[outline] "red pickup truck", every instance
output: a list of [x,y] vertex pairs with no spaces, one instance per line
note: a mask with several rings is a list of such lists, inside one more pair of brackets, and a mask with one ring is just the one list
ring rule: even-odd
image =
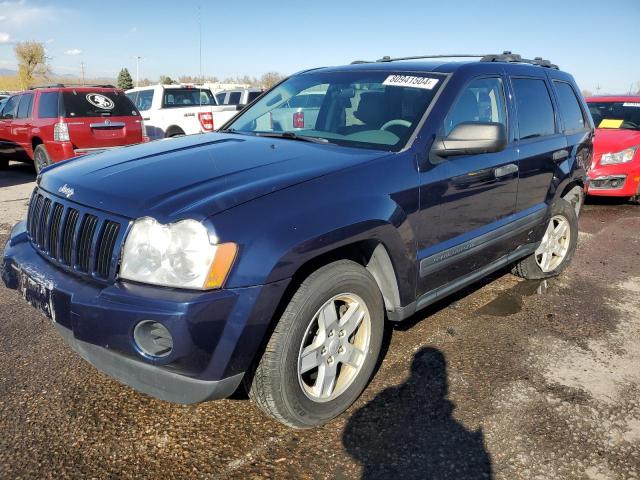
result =
[[138,110],[122,91],[112,86],[71,86],[58,85],[47,87],[37,87],[11,96],[4,104],[0,112],[0,168],[6,168],[9,160],[24,161],[33,161],[37,172],[48,165],[77,156],[126,145],[147,141],[143,120]]

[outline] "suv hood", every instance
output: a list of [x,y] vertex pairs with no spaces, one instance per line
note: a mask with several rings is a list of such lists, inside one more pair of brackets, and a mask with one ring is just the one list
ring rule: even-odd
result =
[[39,180],[40,187],[51,193],[84,205],[131,218],[151,216],[162,222],[174,221],[185,218],[202,219],[269,193],[367,161],[385,156],[389,153],[330,145],[322,145],[282,139],[212,133],[153,142],[82,157],[47,168]]

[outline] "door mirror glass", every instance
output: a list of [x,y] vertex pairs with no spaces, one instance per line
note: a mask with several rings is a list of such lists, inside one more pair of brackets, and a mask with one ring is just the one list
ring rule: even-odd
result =
[[464,122],[456,125],[447,137],[437,139],[434,143],[431,152],[439,157],[447,157],[459,155],[471,155],[503,151],[507,145],[507,138],[506,129],[503,124],[494,122]]

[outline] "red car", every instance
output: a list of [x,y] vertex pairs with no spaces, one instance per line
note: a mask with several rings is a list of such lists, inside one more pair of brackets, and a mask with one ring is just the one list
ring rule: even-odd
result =
[[588,194],[593,195],[627,197],[640,202],[640,95],[634,96],[607,96],[586,98],[596,129],[594,148],[593,163],[588,174],[590,179],[588,189]]
[[33,161],[37,172],[49,164],[85,154],[146,141],[144,124],[140,113],[123,91],[111,86],[68,86],[59,85],[51,87],[38,87],[11,96],[4,104],[0,112],[0,168],[6,168],[9,160]]

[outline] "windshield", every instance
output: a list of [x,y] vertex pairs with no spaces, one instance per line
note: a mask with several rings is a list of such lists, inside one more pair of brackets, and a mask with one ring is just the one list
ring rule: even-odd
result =
[[227,128],[237,133],[260,134],[274,134],[292,132],[297,136],[312,137],[324,139],[331,143],[355,147],[397,151],[404,147],[433,99],[444,78],[441,74],[358,71],[354,72],[312,72],[292,77],[270,91],[233,121]]
[[588,106],[596,128],[621,129],[640,130],[640,101],[630,101],[628,102],[589,102]]

